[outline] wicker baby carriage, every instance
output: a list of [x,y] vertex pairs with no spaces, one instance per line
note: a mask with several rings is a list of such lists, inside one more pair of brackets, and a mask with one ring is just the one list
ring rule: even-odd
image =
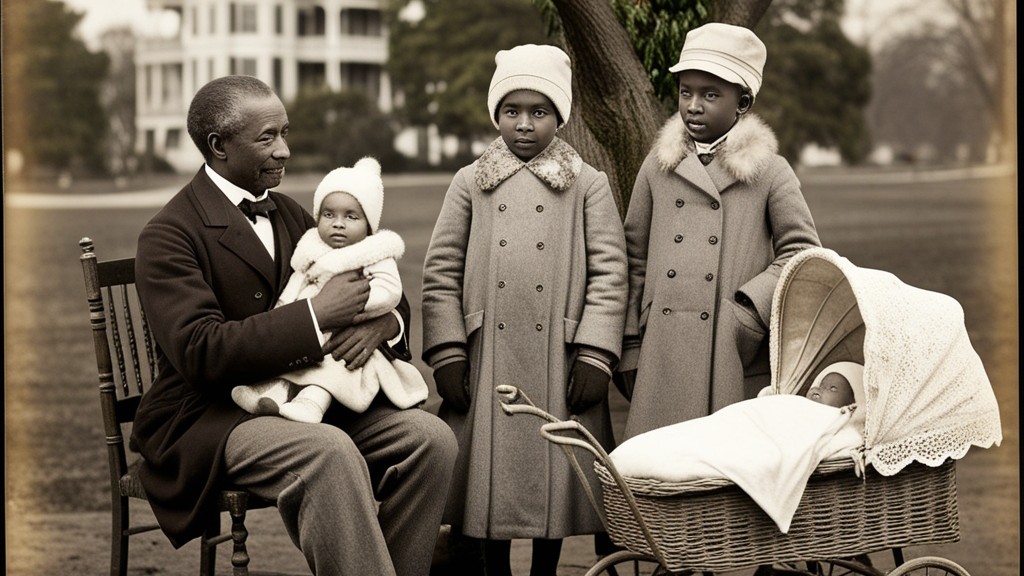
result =
[[834,362],[855,362],[864,365],[864,443],[851,458],[821,462],[809,479],[787,533],[783,533],[749,496],[732,482],[718,478],[676,482],[621,476],[612,459],[577,421],[561,421],[538,409],[514,387],[499,387],[497,393],[507,414],[529,413],[548,420],[540,434],[563,447],[583,479],[572,447],[584,448],[594,456],[594,466],[602,487],[603,507],[593,495],[592,502],[603,513],[611,539],[627,550],[604,557],[587,574],[614,573],[616,564],[644,560],[657,562],[656,572],[718,572],[776,563],[807,567],[796,573],[885,575],[881,571],[852,557],[891,548],[896,566],[889,576],[936,574],[967,575],[966,569],[939,557],[923,557],[904,563],[902,547],[950,542],[960,539],[954,464],[972,446],[989,447],[1002,441],[998,410],[988,378],[967,337],[960,305],[948,296],[909,287],[887,272],[859,268],[828,249],[810,249],[795,256],[782,271],[774,299],[770,332],[773,394],[803,393],[820,371]]

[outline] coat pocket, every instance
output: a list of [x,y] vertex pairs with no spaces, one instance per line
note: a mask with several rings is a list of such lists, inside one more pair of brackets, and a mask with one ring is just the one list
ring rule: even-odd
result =
[[767,330],[762,326],[755,312],[729,299],[722,300],[731,311],[736,323],[735,344],[741,362],[744,368],[748,367],[755,358],[767,334]]
[[464,324],[467,340],[471,334],[482,326],[484,317],[484,310],[480,310],[466,315],[464,315]]

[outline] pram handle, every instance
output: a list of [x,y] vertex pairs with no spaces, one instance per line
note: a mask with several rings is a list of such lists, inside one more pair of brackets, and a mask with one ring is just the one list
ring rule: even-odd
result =
[[[563,421],[536,406],[527,395],[516,387],[508,385],[499,385],[494,389],[500,400],[502,410],[509,415],[530,414],[549,421],[540,427],[540,435],[550,442],[560,445],[568,457],[578,478],[582,484],[592,505],[597,512],[607,533],[608,525],[603,506],[599,504],[584,473],[571,447],[583,448],[589,452],[609,471],[622,493],[656,560],[664,567],[667,563],[641,515],[639,508],[629,487],[612,462],[609,455],[591,433],[576,419]],[[579,438],[560,434],[576,434]]]

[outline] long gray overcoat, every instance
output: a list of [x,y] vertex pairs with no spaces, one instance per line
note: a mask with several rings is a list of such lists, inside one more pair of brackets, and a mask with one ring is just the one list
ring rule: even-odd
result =
[[663,127],[637,176],[625,222],[630,275],[629,299],[625,332],[627,339],[641,337],[639,349],[628,345],[623,353],[622,370],[638,368],[625,435],[626,439],[645,431],[702,416],[749,397],[769,383],[767,327],[770,319],[773,293],[783,265],[797,252],[820,243],[797,177],[785,159],[777,154],[777,141],[771,129],[756,116],[742,116],[706,168],[698,159],[680,116],[675,114]]
[[[460,449],[444,520],[469,536],[488,539],[559,538],[604,530],[562,450],[539,436],[542,419],[524,415],[512,417],[502,413],[494,391],[496,385],[509,384],[521,388],[538,406],[560,418],[567,419],[566,384],[577,344],[600,348],[616,359],[620,350],[627,292],[627,270],[624,235],[606,175],[585,164],[570,146],[557,138],[541,154],[525,164],[511,153],[499,137],[477,161],[457,172],[447,193],[429,245],[424,267],[423,292],[424,359],[454,345],[467,346],[473,398],[467,414],[453,413],[443,403],[439,414],[453,427]],[[609,450],[614,444],[607,400],[579,415],[579,419]],[[599,486],[592,472],[592,459],[580,458],[594,488]]]

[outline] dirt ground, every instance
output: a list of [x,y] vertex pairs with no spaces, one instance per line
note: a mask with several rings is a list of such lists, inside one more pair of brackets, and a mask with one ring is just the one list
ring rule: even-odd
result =
[[[5,193],[5,437],[6,573],[21,576],[107,573],[110,523],[103,438],[96,396],[95,366],[77,256],[77,239],[91,235],[105,258],[132,256],[138,230],[158,208],[146,201],[99,207],[71,198],[35,203]],[[823,243],[860,266],[888,270],[910,285],[950,294],[962,304],[971,341],[982,358],[1000,405],[1004,438],[1001,448],[971,450],[957,466],[961,542],[908,548],[906,556],[939,555],[960,563],[975,576],[1013,576],[1020,573],[1019,448],[1019,375],[1016,175],[976,178],[959,171],[918,174],[891,174],[883,179],[863,172],[801,173],[804,189]],[[418,323],[419,282],[426,245],[447,184],[444,178],[408,176],[388,181],[384,222],[404,236],[408,248],[399,268]],[[249,515],[251,567],[259,573],[308,573],[302,557],[285,535],[275,511],[265,509]],[[195,543],[174,551],[158,532],[133,537],[129,575],[194,574],[199,560]],[[562,576],[582,575],[595,560],[589,536],[566,540],[560,570]],[[315,179],[292,176],[285,181],[301,203],[309,203]],[[529,544],[517,541],[512,548],[516,575],[526,575],[529,562]],[[621,433],[628,405],[612,391],[613,420]],[[218,573],[230,573],[227,547],[221,547]],[[882,568],[892,562],[884,552],[872,556]],[[132,517],[147,519],[149,511],[137,506]],[[419,333],[412,331],[413,347],[418,351]]]

